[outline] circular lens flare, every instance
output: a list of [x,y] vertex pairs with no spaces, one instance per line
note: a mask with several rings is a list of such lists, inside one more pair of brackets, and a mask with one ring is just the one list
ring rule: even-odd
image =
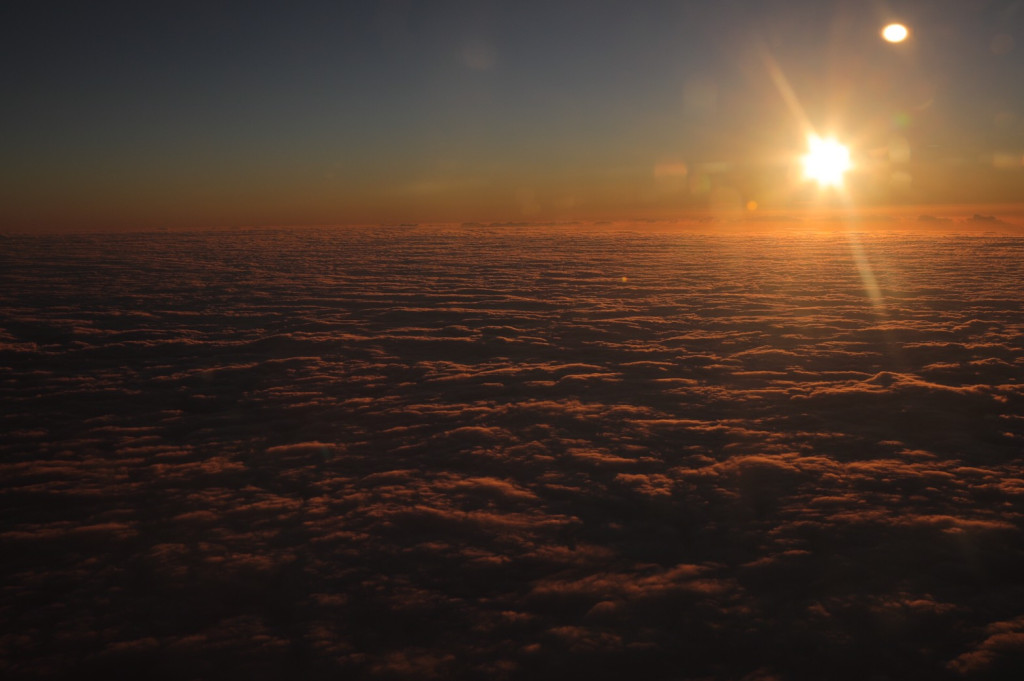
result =
[[884,27],[882,31],[882,37],[887,41],[891,43],[899,43],[904,41],[909,36],[909,32],[905,25],[894,23]]
[[817,182],[820,187],[840,187],[843,183],[843,175],[851,166],[849,150],[834,139],[823,139],[813,135],[808,137],[809,152],[802,159],[805,178]]

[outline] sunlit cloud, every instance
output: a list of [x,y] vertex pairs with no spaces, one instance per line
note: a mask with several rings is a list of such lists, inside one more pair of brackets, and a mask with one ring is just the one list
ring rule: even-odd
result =
[[1024,168],[1024,154],[1009,152],[997,152],[992,155],[992,167],[1002,170],[1015,170]]
[[[982,679],[1011,678],[1020,665],[1019,552],[1021,536],[1024,353],[1019,318],[1024,240],[978,233],[1011,228],[994,214],[955,219],[943,214],[913,220],[914,238],[864,231],[728,236],[720,219],[698,234],[587,227],[441,226],[8,238],[0,282],[9,299],[0,336],[5,435],[0,441],[2,492],[20,510],[5,520],[5,602],[26,633],[7,645],[0,667],[16,678],[52,678],[55,658],[105,679],[125,670],[172,669],[176,677],[259,678],[268,668],[306,677],[378,678],[618,679],[637,669],[668,679],[684,668],[714,679],[793,679],[805,668],[833,670],[861,657],[866,644],[899,646],[900,659],[879,657],[839,678],[899,677],[909,665]],[[975,236],[927,238],[922,231],[960,228]],[[75,581],[54,608],[54,586]],[[132,294],[110,296],[112,280]]]

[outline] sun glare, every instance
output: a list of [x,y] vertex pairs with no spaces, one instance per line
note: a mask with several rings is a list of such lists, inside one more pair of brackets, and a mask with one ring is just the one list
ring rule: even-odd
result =
[[884,27],[882,31],[882,35],[885,40],[891,43],[897,43],[902,42],[908,37],[909,33],[908,29],[904,25],[897,23],[893,23]]
[[808,137],[809,152],[802,158],[805,178],[817,182],[820,187],[838,187],[842,185],[844,173],[851,167],[849,150],[833,139],[822,139],[816,136]]

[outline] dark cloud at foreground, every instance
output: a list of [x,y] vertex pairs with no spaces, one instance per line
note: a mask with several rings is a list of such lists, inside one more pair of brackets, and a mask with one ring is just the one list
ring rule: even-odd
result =
[[403,228],[379,231],[301,231],[10,238],[0,252],[0,430],[3,563],[0,672],[5,678],[704,679],[1015,679],[1024,665],[1024,241],[1018,238],[845,234],[740,237],[616,232],[591,233]]

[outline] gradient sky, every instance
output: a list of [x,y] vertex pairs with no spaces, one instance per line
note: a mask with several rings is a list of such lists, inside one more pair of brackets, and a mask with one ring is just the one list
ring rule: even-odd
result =
[[[796,207],[831,199],[798,182],[797,165],[809,127],[850,144],[855,164],[841,199],[859,205],[1019,202],[1024,195],[1024,3],[1017,1],[731,1],[717,2],[305,2],[286,7],[280,3],[18,3],[1,10],[3,83],[0,227],[12,230],[273,224],[663,218],[709,208]],[[891,20],[906,23],[912,37],[900,46],[882,42],[878,31]]]

